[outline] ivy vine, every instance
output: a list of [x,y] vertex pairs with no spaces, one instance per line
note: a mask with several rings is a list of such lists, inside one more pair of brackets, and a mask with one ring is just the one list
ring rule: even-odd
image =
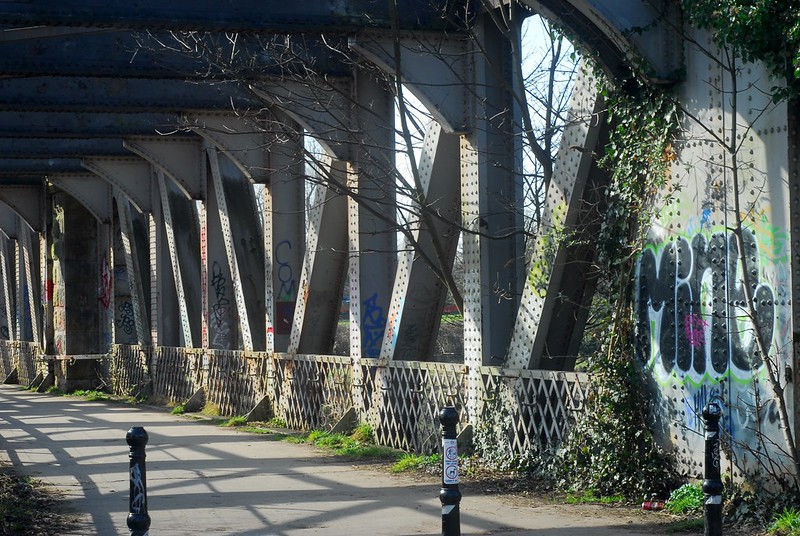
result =
[[604,316],[586,336],[593,340],[583,345],[593,350],[585,357],[591,374],[591,393],[567,440],[557,453],[556,459],[564,487],[572,489],[593,490],[605,495],[621,493],[630,496],[664,492],[674,483],[672,463],[658,446],[649,430],[643,372],[633,355],[632,289],[636,258],[664,200],[659,198],[669,188],[670,166],[675,157],[672,144],[679,131],[679,118],[675,101],[664,88],[653,87],[634,79],[621,86],[616,86],[601,77],[601,93],[606,103],[610,128],[609,139],[599,163],[611,175],[606,194],[606,208],[598,240],[598,268],[605,278],[600,285],[592,308],[603,311]]
[[789,87],[780,87],[775,89],[775,97],[779,98],[800,96],[800,0],[682,0],[683,10],[690,22],[697,27],[710,30],[717,45],[731,47],[746,61],[760,60],[766,64],[774,76],[786,80]]

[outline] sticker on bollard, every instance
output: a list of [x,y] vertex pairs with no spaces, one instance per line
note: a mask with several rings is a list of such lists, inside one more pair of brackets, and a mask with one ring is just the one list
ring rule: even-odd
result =
[[459,417],[455,408],[447,406],[440,411],[439,418],[442,425],[442,445],[443,449],[442,464],[442,485],[439,496],[442,507],[442,536],[461,536],[459,503],[461,499],[458,482],[458,456],[456,427]]
[[443,439],[444,465],[443,478],[444,484],[459,484],[458,464],[457,441],[456,439]]

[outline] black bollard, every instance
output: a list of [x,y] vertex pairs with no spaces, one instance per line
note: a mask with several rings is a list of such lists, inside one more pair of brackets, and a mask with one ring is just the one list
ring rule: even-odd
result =
[[440,412],[439,418],[442,428],[443,463],[442,478],[442,487],[439,495],[442,506],[442,536],[461,536],[459,506],[462,495],[459,490],[458,467],[458,456],[456,426],[459,420],[458,414],[454,407],[444,407]]
[[720,472],[720,453],[719,448],[720,432],[719,423],[721,415],[721,409],[719,405],[713,402],[706,405],[703,411],[703,416],[705,424],[705,456],[704,479],[702,483],[702,489],[705,495],[704,514],[705,536],[722,536],[722,499],[723,485]]
[[129,513],[127,519],[127,524],[131,536],[147,536],[151,521],[147,508],[145,447],[149,438],[147,433],[143,427],[131,427],[126,434],[126,440],[130,448],[130,468],[129,472],[130,478],[130,490]]

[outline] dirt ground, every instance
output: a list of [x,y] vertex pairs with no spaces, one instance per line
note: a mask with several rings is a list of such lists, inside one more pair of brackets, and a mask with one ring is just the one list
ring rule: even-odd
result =
[[[607,518],[612,517],[622,524],[636,526],[646,524],[652,526],[654,534],[701,535],[705,532],[701,526],[696,530],[676,530],[676,524],[689,518],[689,516],[676,516],[664,511],[646,511],[641,508],[641,503],[627,502],[608,505],[600,504],[567,504],[567,495],[552,490],[533,480],[502,474],[487,474],[476,477],[461,477],[460,491],[464,497],[481,494],[503,495],[508,502],[516,507],[533,509],[546,507],[550,510],[563,511],[565,516],[571,516]],[[749,526],[734,526],[727,524],[723,528],[725,536],[766,536],[766,531],[759,527]],[[441,482],[439,475],[418,472],[414,473],[403,473],[404,477],[437,484]],[[357,466],[380,471],[389,471],[390,464],[368,462]],[[701,512],[691,518],[702,519]]]

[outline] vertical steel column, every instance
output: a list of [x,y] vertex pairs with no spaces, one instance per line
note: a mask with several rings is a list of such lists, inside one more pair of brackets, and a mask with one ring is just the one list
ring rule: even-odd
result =
[[120,234],[124,252],[127,275],[130,290],[133,318],[135,325],[137,344],[143,346],[149,343],[149,335],[146,330],[146,317],[144,309],[145,299],[142,283],[142,270],[138,261],[139,257],[133,253],[136,243],[133,233],[133,226],[131,212],[132,208],[129,199],[118,190],[115,194],[117,202],[118,216],[120,227]]
[[[268,140],[269,182],[266,194],[270,208],[264,208],[264,228],[266,241],[268,227],[271,233],[266,251],[270,261],[267,279],[272,285],[272,315],[275,349],[280,352],[288,348],[291,334],[292,322],[300,288],[299,283],[305,250],[304,243],[305,221],[305,166],[302,128],[283,113],[273,110],[273,116],[267,122]],[[271,221],[266,225],[268,216]]]
[[[273,266],[274,249],[273,230],[273,196],[269,187],[264,187],[262,193],[262,225],[264,248],[265,307],[266,353],[273,354],[278,347],[282,352],[287,350],[289,342],[288,337],[284,335],[284,344],[278,345],[276,341],[275,326],[276,321],[275,304],[275,272]],[[294,304],[293,304],[292,315],[289,319],[289,334],[291,334],[291,329],[294,312]],[[274,392],[273,386],[269,385],[269,392]],[[270,384],[274,381],[271,375],[268,380]]]
[[[481,353],[480,364],[475,356],[471,364],[499,365],[503,363],[511,336],[511,330],[522,290],[525,246],[521,231],[523,227],[521,163],[521,138],[513,132],[515,125],[519,125],[517,104],[510,91],[512,74],[510,43],[487,14],[478,15],[476,30],[479,42],[472,53],[475,67],[475,92],[472,102],[475,107],[475,127],[463,140],[462,194],[468,206],[469,219],[464,223],[470,233],[481,233],[465,241],[464,251],[468,274],[465,300],[470,302],[470,320],[465,319],[465,329],[475,329],[474,322],[480,322]],[[474,315],[480,308],[480,319]]]
[[243,291],[239,265],[234,246],[229,213],[218,156],[216,148],[205,142],[205,147],[209,160],[212,180],[218,208],[222,234],[229,269],[233,284],[233,288],[239,323],[238,328],[242,338],[242,343],[244,350],[249,351],[253,350],[253,342],[248,314]]
[[[354,153],[354,164],[358,182],[349,186],[358,191],[357,220],[350,224],[350,258],[358,260],[357,274],[351,273],[350,304],[353,311],[351,318],[351,354],[355,359],[360,355],[367,357],[379,357],[386,325],[396,265],[397,250],[395,164],[394,98],[384,82],[375,78],[375,74],[357,67],[355,74],[356,121],[358,137],[354,141],[361,146]],[[359,348],[354,348],[353,341],[360,338]],[[353,290],[358,290],[358,300],[353,298]]]
[[[46,209],[43,212],[43,228],[39,235],[40,292],[42,307],[42,335],[41,348],[44,353],[52,352],[53,332],[53,327],[52,288],[50,276],[52,267],[52,262],[49,245],[52,240],[51,230],[52,212]],[[45,200],[51,199],[49,193],[46,189]],[[49,204],[45,202],[45,208]]]
[[98,302],[100,306],[98,317],[98,341],[97,346],[100,353],[106,353],[111,351],[114,340],[114,313],[116,306],[115,294],[114,259],[111,235],[111,225],[97,221],[97,261],[99,268],[99,285]]
[[[358,362],[362,356],[362,345],[363,337],[361,320],[362,316],[361,273],[359,229],[361,212],[355,196],[360,195],[357,175],[348,174],[346,180],[346,187],[354,194],[347,197],[348,260],[348,280],[350,355],[354,362]],[[376,372],[380,375],[381,371]]]
[[209,323],[209,292],[208,294],[209,282],[208,249],[208,225],[207,202],[200,202],[198,208],[198,215],[200,234],[200,276],[201,298],[201,348],[206,349],[210,348]]
[[11,299],[9,272],[8,258],[10,238],[3,233],[0,233],[0,274],[2,289],[3,309],[1,322],[5,324],[3,327],[0,323],[0,338],[5,339],[12,339],[14,326],[13,321],[13,303]]
[[148,247],[150,271],[150,341],[153,346],[163,345],[164,339],[161,334],[160,321],[162,314],[161,305],[163,296],[158,280],[164,276],[164,272],[161,262],[163,262],[163,242],[161,236],[160,229],[163,220],[161,211],[155,208],[160,205],[160,201],[153,200],[154,211],[147,215],[148,233]]
[[463,323],[464,351],[464,364],[468,367],[467,382],[467,390],[465,403],[470,422],[474,424],[479,413],[480,401],[479,394],[482,380],[480,372],[484,353],[482,331],[483,318],[482,314],[481,269],[481,257],[480,216],[479,155],[466,136],[462,136],[460,145],[461,181],[462,242],[464,269]]
[[14,324],[15,340],[20,341],[24,340],[23,320],[25,304],[23,288],[24,288],[24,270],[21,265],[23,256],[20,235],[22,231],[21,227],[24,225],[17,216],[16,230],[18,235],[14,241],[14,267],[15,299],[16,306]]
[[169,196],[163,172],[157,169],[156,173],[161,203],[161,213],[163,218],[164,230],[166,234],[167,245],[172,268],[179,311],[182,340],[184,346],[189,347],[193,347],[193,342],[189,319],[189,313],[186,301],[186,296],[181,273],[181,264],[178,258],[174,225],[170,205]]
[[[789,99],[787,106],[787,121],[788,125],[787,142],[788,150],[787,159],[788,165],[790,220],[791,237],[790,248],[791,253],[790,266],[791,274],[800,274],[800,162],[797,157],[800,153],[800,99]],[[796,444],[800,428],[800,372],[800,337],[792,336],[792,351],[789,357],[792,364],[790,377],[786,379],[791,383],[793,418],[793,431]],[[793,276],[791,280],[791,320],[795,331],[800,325],[800,277]]]
[[34,258],[38,260],[38,255],[34,254],[30,236],[33,231],[24,222],[20,221],[20,237],[22,245],[22,250],[25,281],[25,285],[27,288],[27,304],[29,311],[29,318],[31,333],[31,341],[41,345],[40,334],[39,315],[37,294],[37,285],[33,282],[37,281],[36,275],[36,267],[33,263]]

